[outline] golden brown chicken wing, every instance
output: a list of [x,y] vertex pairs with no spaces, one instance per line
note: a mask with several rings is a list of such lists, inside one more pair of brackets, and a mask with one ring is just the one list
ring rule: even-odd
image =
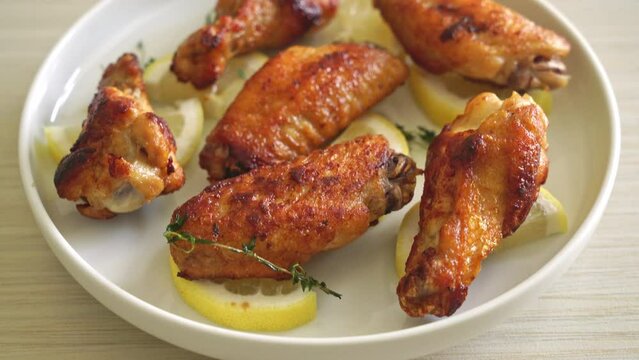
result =
[[159,195],[169,193],[180,188],[184,182],[183,170],[175,160],[176,147],[173,136],[164,121],[153,113],[146,94],[137,58],[132,54],[124,54],[115,63],[108,66],[98,87],[98,91],[89,107],[89,114],[83,125],[81,133],[68,155],[62,159],[55,173],[54,182],[59,196],[72,201],[80,201],[76,208],[82,215],[98,219],[111,218],[117,214],[136,210]]
[[571,49],[567,40],[550,30],[541,27],[517,13],[491,0],[374,0],[381,13],[414,61],[427,70],[437,74],[452,71],[469,78],[486,81],[520,90],[532,88],[556,88],[565,86],[569,79],[562,58],[566,57]]
[[307,154],[331,141],[353,120],[393,91],[397,87],[404,82],[407,76],[407,68],[401,60],[376,47],[362,44],[333,44],[317,48],[301,47],[292,47],[272,58],[250,79],[217,125],[207,137],[205,146],[200,155],[200,166],[208,171],[210,180],[216,180],[239,174],[262,165],[273,164]]
[[547,175],[546,140],[547,117],[528,95],[522,97],[516,93],[503,102],[494,94],[482,93],[469,102],[464,113],[443,129],[430,146],[424,175],[425,182],[420,211],[420,232],[416,235],[406,265],[406,275],[400,280],[397,291],[402,309],[411,316],[423,316],[427,314],[446,316],[453,314],[466,298],[468,287],[480,271],[482,261],[498,244],[502,238],[514,232],[526,217]]
[[181,82],[190,82],[197,88],[204,88],[215,83],[225,68],[228,60],[234,56],[256,50],[279,48],[287,45],[311,29],[320,27],[332,18],[336,12],[339,0],[219,0],[216,7],[218,17],[214,23],[200,28],[181,44],[174,56],[173,63],[171,68]]
[[[383,214],[399,209],[412,199],[415,183],[415,177],[419,171],[411,159],[392,150],[383,136],[362,136],[349,142],[312,152],[309,156],[271,166],[264,166],[237,177],[220,181],[210,186],[174,211],[172,222],[184,216],[188,217],[181,230],[197,237],[240,248],[252,238],[256,239],[255,253],[287,269],[295,263],[303,263],[316,253],[344,246],[361,235]],[[251,258],[204,244],[197,244],[190,253],[191,244],[181,239],[171,249],[172,256],[180,270],[180,276],[191,279],[242,278],[251,277],[286,278],[285,274],[274,272]]]

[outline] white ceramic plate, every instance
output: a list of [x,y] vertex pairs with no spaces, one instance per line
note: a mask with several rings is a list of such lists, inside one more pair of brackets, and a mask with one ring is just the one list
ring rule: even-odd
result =
[[[134,1],[102,1],[69,30],[43,64],[33,84],[24,108],[19,143],[21,174],[26,194],[37,222],[54,253],[79,283],[108,308],[141,329],[176,345],[207,355],[231,359],[249,358],[257,354],[264,358],[294,359],[338,358],[346,354],[351,358],[381,359],[414,357],[439,350],[481,332],[501,320],[564,271],[582,250],[601,217],[612,187],[619,155],[619,121],[614,97],[605,73],[590,47],[569,22],[548,4],[540,1],[503,1],[520,12],[567,37],[574,46],[567,63],[573,77],[569,87],[556,92],[549,133],[551,168],[547,186],[565,205],[570,221],[570,232],[495,254],[485,261],[481,274],[471,286],[467,300],[454,316],[446,319],[409,319],[399,308],[394,291],[396,280],[393,268],[395,232],[406,208],[386,218],[363,237],[346,248],[316,257],[307,267],[310,272],[344,294],[342,301],[320,295],[318,317],[312,323],[290,332],[273,334],[238,332],[215,326],[182,303],[171,283],[167,261],[167,247],[161,234],[173,209],[205,186],[204,174],[193,162],[187,169],[187,187],[173,195],[162,197],[140,211],[108,221],[91,220],[78,215],[70,202],[58,199],[52,184],[54,164],[38,149],[43,140],[43,127],[50,124],[81,123],[104,66],[126,51],[136,50],[136,43],[143,40],[147,56],[158,56],[172,52],[181,39],[202,23],[205,15],[212,5],[210,0],[177,1],[138,0]],[[426,121],[413,105],[408,91],[404,87],[377,108],[395,121],[408,125]],[[417,162],[423,163],[423,151],[416,151]]]

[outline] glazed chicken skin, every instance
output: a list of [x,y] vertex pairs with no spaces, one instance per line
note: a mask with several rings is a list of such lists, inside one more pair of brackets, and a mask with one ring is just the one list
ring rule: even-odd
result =
[[207,137],[205,146],[200,154],[200,166],[208,171],[209,179],[213,181],[236,175],[257,167],[294,159],[326,145],[332,140],[355,119],[392,92],[407,79],[408,70],[402,61],[383,50],[367,44],[344,44],[327,45],[316,48],[296,46],[282,52],[270,60],[250,78],[220,121]]
[[467,78],[488,82],[518,90],[524,90],[532,88],[547,88],[552,89],[565,86],[569,79],[562,59],[567,56],[570,50],[569,42],[552,31],[541,27],[512,10],[491,0],[374,0],[375,5],[381,13],[416,64],[433,73],[455,72]]
[[418,317],[430,314],[438,316],[451,316],[466,299],[468,287],[480,271],[481,263],[504,238],[514,232],[525,219],[547,177],[546,137],[547,119],[540,107],[527,95],[521,96],[515,93],[503,102],[494,94],[483,93],[469,101],[464,114],[445,127],[430,145],[424,174],[425,182],[420,208],[419,232],[415,237],[406,265],[406,275],[401,278],[397,290],[401,307],[410,316]]
[[108,66],[98,86],[98,90],[91,103],[79,137],[71,149],[69,154],[62,159],[55,172],[54,183],[59,197],[78,202],[77,209],[81,214],[92,218],[104,219],[135,210],[162,194],[170,193],[180,188],[184,182],[183,170],[175,159],[176,146],[173,136],[164,120],[154,114],[146,94],[142,78],[142,72],[135,54],[124,54],[115,63]]
[[[398,210],[412,199],[416,176],[419,172],[411,158],[393,151],[384,137],[377,135],[368,135],[321,150],[316,150],[306,157],[271,166],[264,166],[242,175],[216,182],[175,210],[171,223],[186,215],[187,220],[180,230],[195,236],[239,248],[248,243],[252,237],[256,239],[255,253],[287,269],[295,263],[304,263],[316,253],[341,247],[358,238],[381,216],[391,211]],[[194,250],[190,252],[191,244],[181,239],[171,247],[171,253],[180,270],[179,276],[189,279],[247,278],[248,277],[285,279],[288,275],[275,272],[245,255],[237,254],[206,244],[196,244]]]
[[179,47],[174,56],[171,69],[180,81],[192,83],[196,88],[202,89],[215,83],[224,70],[228,61],[234,56],[260,49],[276,49],[286,46],[308,31],[322,26],[333,17],[337,9],[339,0],[219,0],[216,7],[217,20],[212,24],[205,25],[189,36]]

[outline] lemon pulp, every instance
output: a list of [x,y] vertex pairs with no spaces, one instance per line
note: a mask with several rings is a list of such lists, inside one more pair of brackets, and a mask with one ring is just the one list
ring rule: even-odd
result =
[[380,134],[384,136],[389,142],[390,147],[397,152],[409,155],[410,152],[408,143],[403,133],[398,129],[396,125],[382,115],[375,113],[367,113],[352,122],[333,142],[335,144],[348,141],[363,135]]
[[202,137],[204,117],[202,107],[200,101],[195,98],[179,101],[177,101],[175,106],[159,106],[155,108],[156,114],[164,119],[174,135],[177,150],[176,157],[179,163],[184,166],[189,162],[198,148]]
[[78,137],[81,130],[80,125],[70,126],[58,126],[55,125],[51,126],[46,126],[44,129],[45,138],[48,151],[51,156],[56,163],[59,163],[64,156],[69,153],[71,148]]

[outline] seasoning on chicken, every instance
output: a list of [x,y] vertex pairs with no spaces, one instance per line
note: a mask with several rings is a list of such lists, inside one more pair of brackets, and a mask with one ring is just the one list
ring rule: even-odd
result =
[[400,280],[397,290],[401,307],[408,314],[415,317],[430,314],[438,316],[450,316],[460,307],[466,297],[469,285],[479,273],[482,260],[487,257],[503,238],[514,232],[525,219],[547,177],[546,137],[547,119],[540,107],[536,105],[528,95],[521,96],[515,93],[503,102],[492,93],[483,93],[469,101],[464,114],[445,127],[430,145],[424,174],[425,182],[420,211],[420,231],[415,237],[406,265],[406,275]]
[[308,31],[320,27],[330,20],[336,12],[339,0],[219,0],[216,7],[217,18],[214,23],[205,25],[192,34],[183,42],[175,53],[171,69],[182,82],[190,82],[197,88],[205,88],[215,83],[224,70],[229,59],[238,55],[256,50],[281,48],[289,44]]
[[[201,239],[207,239],[240,249],[255,238],[254,253],[286,269],[296,263],[305,263],[316,253],[341,247],[353,241],[361,235],[384,214],[399,209],[412,199],[416,176],[419,172],[411,158],[393,151],[384,137],[379,135],[368,135],[321,150],[314,151],[309,156],[271,166],[264,166],[242,175],[214,183],[174,211],[171,223],[180,218],[187,218],[180,230]],[[194,244],[193,251],[188,251],[192,246],[188,241],[179,240],[171,248],[171,253],[180,270],[179,276],[189,279],[245,278],[249,277],[284,279],[287,275],[273,271],[249,257],[205,244]]]
[[124,54],[115,63],[108,66],[98,86],[98,91],[88,109],[88,117],[83,123],[82,130],[70,153],[62,159],[55,172],[54,181],[59,197],[78,202],[76,206],[80,213],[91,218],[106,219],[121,213],[134,211],[160,195],[172,192],[180,188],[184,182],[183,170],[175,159],[176,148],[174,139],[165,121],[154,114],[146,94],[142,78],[142,72],[135,54]]
[[295,46],[290,48],[274,57],[249,79],[223,117],[206,139],[206,144],[200,155],[200,166],[208,171],[210,181],[237,175],[260,166],[291,160],[326,145],[348,126],[350,122],[387,96],[406,80],[408,73],[406,65],[399,59],[376,47],[364,44],[332,44],[316,48]]
[[491,0],[374,0],[376,6],[414,61],[425,69],[436,74],[452,71],[471,79],[486,81],[518,90],[525,90],[531,88],[557,88],[565,86],[569,79],[563,59],[570,52],[570,45],[568,41],[554,32],[537,25],[516,12]]

